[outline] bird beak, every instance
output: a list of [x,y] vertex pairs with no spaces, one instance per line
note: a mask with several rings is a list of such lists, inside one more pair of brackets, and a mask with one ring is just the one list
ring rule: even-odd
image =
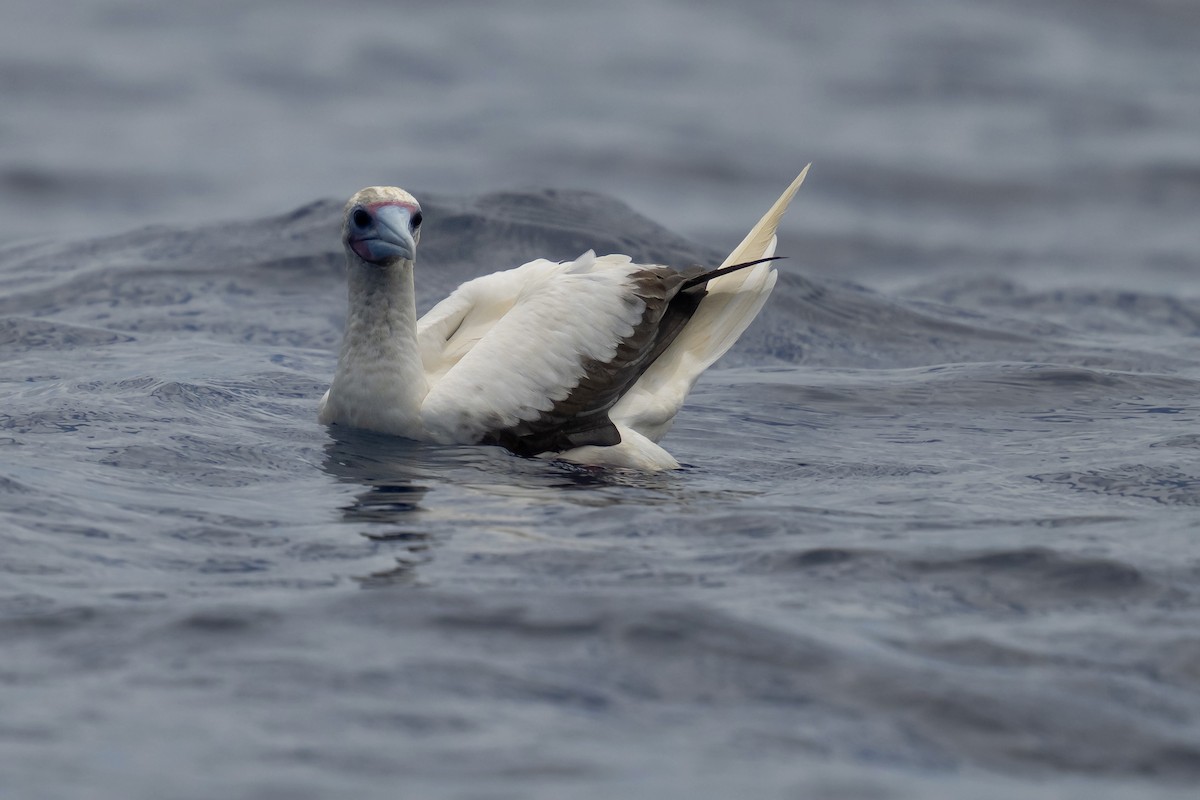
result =
[[413,261],[415,257],[416,242],[410,230],[412,210],[405,206],[392,204],[382,204],[372,209],[374,224],[361,235],[350,234],[348,243],[355,253],[366,262],[381,265],[393,263],[400,260]]

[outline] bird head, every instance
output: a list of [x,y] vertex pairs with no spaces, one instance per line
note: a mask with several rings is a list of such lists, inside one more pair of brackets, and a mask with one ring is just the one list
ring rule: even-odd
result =
[[420,205],[412,195],[398,187],[368,187],[357,192],[348,202],[344,210],[343,241],[348,251],[366,263],[383,267],[405,262],[410,264],[415,260],[416,245],[419,240],[422,217]]

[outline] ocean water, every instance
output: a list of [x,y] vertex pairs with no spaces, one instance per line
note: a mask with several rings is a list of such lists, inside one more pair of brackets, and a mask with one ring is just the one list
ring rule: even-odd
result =
[[[1193,797],[1200,775],[1200,170],[1200,12],[1170,0],[932,0],[910,4],[819,2],[448,3],[408,10],[384,3],[9,3],[0,14],[0,724],[0,798],[610,798],[614,797],[1055,798]],[[344,197],[365,183],[400,183],[422,197],[427,221],[417,271],[422,308],[471,276],[540,256],[570,258],[588,248],[683,266],[720,259],[808,160],[815,166],[781,229],[782,279],[767,308],[734,351],[700,382],[664,443],[686,469],[657,475],[599,471],[515,457],[495,448],[427,446],[318,427],[314,408],[332,373],[346,307],[337,220]]]

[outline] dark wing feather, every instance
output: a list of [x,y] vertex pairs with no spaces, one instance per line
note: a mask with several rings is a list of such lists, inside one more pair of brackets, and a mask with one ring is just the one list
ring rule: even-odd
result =
[[694,315],[705,295],[707,282],[716,277],[772,259],[761,259],[716,270],[695,267],[681,272],[668,267],[649,267],[632,274],[636,295],[646,304],[642,316],[631,335],[619,342],[614,357],[606,362],[588,360],[581,365],[582,377],[566,397],[535,418],[486,435],[481,443],[501,445],[520,455],[535,455],[546,452],[560,452],[587,445],[610,446],[621,443],[621,435],[607,413],[655,360],[666,350]]

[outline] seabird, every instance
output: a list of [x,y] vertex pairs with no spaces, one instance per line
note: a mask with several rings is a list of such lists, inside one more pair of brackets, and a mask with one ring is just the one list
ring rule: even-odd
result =
[[434,443],[500,445],[519,455],[548,457],[586,464],[655,471],[678,468],[678,462],[659,444],[700,374],[732,346],[763,306],[778,277],[772,265],[778,223],[808,171],[807,166],[720,267],[677,270],[667,266],[635,263],[626,255],[597,256],[591,251],[562,264],[543,259],[467,281],[418,319],[415,302],[414,265],[423,220],[420,205],[412,195],[397,187],[368,187],[356,193],[345,206],[342,236],[348,263],[349,312],[335,376],[319,407],[319,421]]

